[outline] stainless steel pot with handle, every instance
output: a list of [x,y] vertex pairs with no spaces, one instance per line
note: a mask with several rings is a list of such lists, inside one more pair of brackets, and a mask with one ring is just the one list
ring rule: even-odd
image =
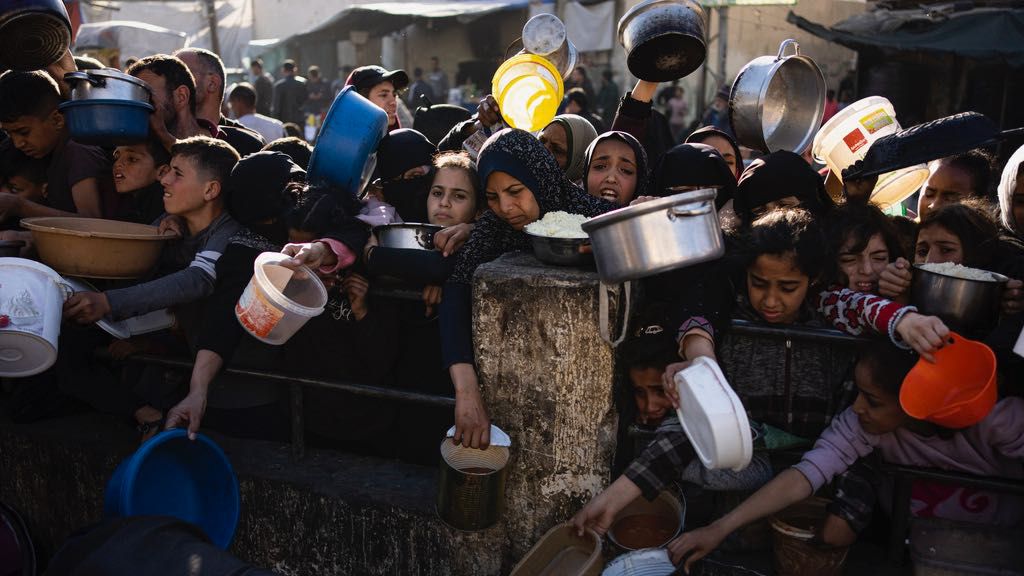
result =
[[90,100],[120,100],[141,102],[151,104],[151,88],[147,83],[131,75],[112,69],[101,69],[66,73],[63,78],[72,88],[71,101]]
[[[576,67],[578,59],[578,51],[576,47],[568,37],[564,24],[558,17],[552,14],[541,13],[533,17],[524,25],[521,38],[513,42],[509,48],[521,44],[523,49],[514,55],[533,54],[545,58],[557,69],[563,80],[567,80]],[[510,57],[509,50],[506,50],[506,60]]]
[[383,225],[375,228],[373,232],[377,235],[379,246],[390,248],[421,250],[434,250],[434,235],[443,228],[437,225],[418,223],[399,223]]
[[637,279],[721,257],[724,253],[724,244],[714,201],[718,191],[713,188],[705,188],[622,208],[588,220],[581,225],[591,238],[599,276],[605,284],[614,284]]
[[[729,98],[731,123],[739,143],[751,148],[765,152],[785,150],[800,154],[810,145],[822,122],[826,92],[826,84],[821,71],[812,59],[800,54],[799,45],[795,40],[787,39],[781,43],[777,56],[761,56],[749,62],[738,74],[733,84]],[[793,48],[793,55],[785,55],[788,46]]]

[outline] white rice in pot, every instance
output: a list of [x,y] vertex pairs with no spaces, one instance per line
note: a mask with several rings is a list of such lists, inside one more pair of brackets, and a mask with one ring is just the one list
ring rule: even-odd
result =
[[942,263],[928,263],[919,265],[920,269],[946,276],[979,281],[997,282],[1003,279],[991,272],[979,269],[963,266],[959,264],[946,262]]
[[588,219],[586,216],[568,213],[563,211],[555,211],[546,213],[542,219],[529,224],[524,228],[527,232],[534,235],[557,238],[580,239],[589,237],[582,229],[581,224]]

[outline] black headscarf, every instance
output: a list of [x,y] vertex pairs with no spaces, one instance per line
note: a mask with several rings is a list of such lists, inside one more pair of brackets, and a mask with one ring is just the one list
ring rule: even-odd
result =
[[651,177],[651,187],[650,194],[661,197],[672,195],[668,188],[683,186],[716,187],[718,191],[715,202],[716,208],[720,208],[736,195],[736,179],[731,169],[715,147],[703,144],[680,144],[667,151],[655,167]]
[[632,135],[621,131],[610,131],[599,135],[586,149],[583,173],[583,184],[586,191],[590,167],[594,151],[601,142],[613,139],[619,140],[627,144],[634,152],[636,158],[637,172],[637,180],[634,198],[647,194],[649,175],[648,157],[644,148]]
[[[250,154],[238,162],[232,170],[228,183],[228,194],[227,199],[228,209],[233,218],[246,227],[274,241],[281,240],[282,232],[287,239],[287,229],[283,222],[283,217],[293,204],[293,197],[287,193],[288,184],[292,182],[303,182],[307,174],[284,153],[267,151]],[[280,225],[267,227],[264,223],[271,220],[281,220]]]
[[733,150],[736,160],[735,179],[739,178],[743,171],[743,158],[739,147],[734,137],[714,126],[705,126],[695,131],[686,138],[685,143],[693,144],[698,143],[703,143],[708,139],[715,136],[723,138],[729,143]]
[[412,129],[398,129],[391,132],[381,140],[377,153],[379,174],[383,182],[384,200],[396,208],[400,217],[406,222],[424,223],[428,221],[426,202],[433,178],[432,170],[425,175],[403,180],[401,176],[407,171],[418,166],[430,166],[436,149],[424,135]]
[[439,144],[452,128],[461,122],[468,120],[471,116],[469,111],[459,106],[444,104],[439,104],[428,107],[418,107],[415,112],[413,128],[426,136],[432,143]]
[[[548,212],[560,210],[592,217],[617,208],[614,204],[588,195],[583,189],[569,181],[553,157],[533,134],[517,129],[506,129],[492,135],[483,146],[478,157],[478,171],[482,187],[485,187],[490,174],[497,171],[506,173],[523,183],[533,194],[540,208],[541,217]],[[510,251],[530,249],[530,241],[525,233],[514,229],[488,208],[480,217],[467,243],[459,250],[455,270],[448,281],[466,284],[471,283],[473,273],[478,266]]]
[[755,209],[786,197],[793,196],[799,200],[801,207],[807,210],[816,218],[824,217],[836,206],[826,191],[822,177],[799,155],[788,151],[778,151],[756,160],[744,171],[738,183],[734,204],[734,209],[743,226],[748,226],[752,223]]

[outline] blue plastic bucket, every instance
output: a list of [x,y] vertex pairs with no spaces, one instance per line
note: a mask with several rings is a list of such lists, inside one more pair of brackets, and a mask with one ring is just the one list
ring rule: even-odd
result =
[[137,143],[145,141],[149,133],[149,118],[155,107],[147,103],[128,100],[106,99],[90,99],[65,102],[59,105],[59,109],[63,114],[72,139],[79,143],[96,145],[109,146]]
[[240,511],[240,496],[237,478],[228,459],[221,449],[208,437],[198,433],[195,441],[188,440],[185,429],[176,429],[162,432],[145,443],[132,455],[120,464],[106,486],[103,514],[108,517],[147,515],[159,515],[172,516],[200,527],[217,547],[227,549],[233,538],[238,523]]
[[387,133],[387,115],[383,110],[356,92],[353,86],[348,86],[341,91],[335,99],[321,127],[308,167],[308,182],[316,184],[325,184],[355,196],[359,194],[375,167],[376,151],[380,142]]

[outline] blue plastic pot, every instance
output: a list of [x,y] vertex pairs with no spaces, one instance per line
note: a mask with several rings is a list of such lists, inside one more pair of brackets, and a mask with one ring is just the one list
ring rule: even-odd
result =
[[147,515],[160,515],[171,516],[196,525],[204,531],[214,545],[226,550],[233,538],[238,523],[240,511],[240,496],[237,478],[229,461],[221,449],[208,437],[198,433],[195,441],[190,441],[184,428],[161,432],[141,446],[137,451],[118,466],[106,487],[103,513],[108,517]]
[[357,196],[374,170],[376,157],[375,153],[380,142],[387,133],[387,115],[383,110],[356,92],[351,85],[341,91],[335,99],[323,123],[309,163],[308,181],[315,184],[324,184],[352,195]]
[[79,143],[106,146],[112,146],[144,142],[149,135],[149,117],[155,108],[150,104],[136,101],[107,99],[90,99],[64,102],[58,106],[64,117],[72,138]]

